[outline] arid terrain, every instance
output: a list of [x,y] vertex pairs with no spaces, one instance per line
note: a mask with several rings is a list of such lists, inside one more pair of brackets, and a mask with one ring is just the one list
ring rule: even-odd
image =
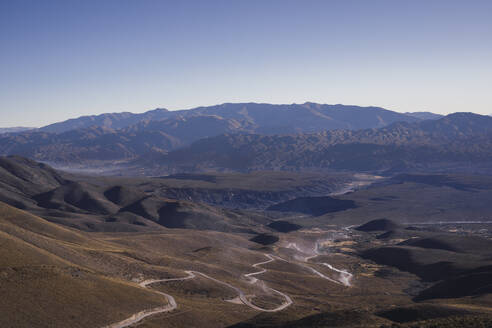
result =
[[492,210],[487,203],[492,195],[492,179],[486,176],[405,174],[388,177],[343,173],[334,174],[274,172],[184,175],[157,178],[97,177],[62,172],[21,157],[0,158],[1,183],[0,228],[1,245],[0,306],[2,327],[323,327],[435,327],[486,327],[492,324],[492,252]]
[[492,328],[492,0],[333,1],[319,0],[0,0],[0,328]]

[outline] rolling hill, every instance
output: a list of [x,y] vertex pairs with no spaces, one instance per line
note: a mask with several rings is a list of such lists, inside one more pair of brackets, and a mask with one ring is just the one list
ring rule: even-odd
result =
[[454,234],[427,233],[430,235],[426,237],[414,237],[406,240],[396,245],[373,248],[362,252],[362,256],[373,260],[378,263],[396,267],[401,270],[410,272],[415,274],[425,281],[436,282],[438,283],[423,290],[416,296],[416,300],[447,298],[456,298],[468,296],[477,296],[491,293],[490,282],[492,275],[492,265],[490,248],[492,244],[491,240],[474,236],[461,236]]
[[[51,221],[84,230],[93,231],[153,231],[168,228],[179,228],[226,231],[249,232],[257,219],[265,219],[260,215],[250,215],[186,200],[170,199],[148,190],[147,192],[133,185],[124,185],[125,181],[95,179],[89,182],[87,177],[61,173],[44,164],[20,157],[0,157],[0,201],[21,209],[25,209]],[[135,181],[136,184],[148,183],[149,181]]]
[[144,307],[157,307],[166,303],[166,299],[157,294],[146,291],[121,279],[103,274],[98,266],[94,265],[96,258],[95,253],[118,252],[117,248],[94,239],[82,233],[62,227],[11,207],[0,201],[0,287],[2,298],[0,302],[0,327],[79,327],[98,326],[115,321],[122,316],[128,316]]

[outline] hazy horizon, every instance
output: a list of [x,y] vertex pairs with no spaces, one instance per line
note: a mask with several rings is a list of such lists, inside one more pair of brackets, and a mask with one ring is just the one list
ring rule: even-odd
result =
[[137,113],[160,107],[172,110],[214,105],[226,102],[301,103],[353,104],[361,106],[376,106],[400,112],[428,111],[441,114],[456,112],[492,113],[492,96],[488,89],[492,82],[492,46],[488,39],[492,32],[492,21],[488,18],[492,8],[491,1],[416,1],[408,2],[382,1],[255,1],[241,2],[219,1],[48,1],[4,1],[0,3],[0,38],[3,48],[0,54],[0,102],[1,126],[41,126],[75,117],[125,111]]

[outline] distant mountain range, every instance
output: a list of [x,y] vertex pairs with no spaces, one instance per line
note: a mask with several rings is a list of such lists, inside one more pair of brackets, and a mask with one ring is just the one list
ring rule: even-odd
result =
[[72,130],[93,127],[98,127],[114,129],[120,129],[143,121],[162,120],[173,116],[173,112],[160,108],[139,114],[136,114],[128,112],[114,113],[107,113],[98,115],[84,116],[48,125],[41,128],[38,130],[45,132],[60,133]]
[[278,105],[247,103],[229,104],[178,111],[168,111],[164,109],[157,109],[142,114],[122,113],[83,117],[49,125],[36,130],[0,137],[0,154],[8,155],[13,154],[25,156],[39,160],[54,162],[68,163],[98,160],[131,160],[146,154],[162,154],[204,138],[227,134],[247,133],[272,135],[277,134],[311,133],[335,129],[347,129],[352,130],[382,127],[398,121],[417,122],[418,118],[377,107],[366,107],[335,105],[323,105],[311,103],[287,105]]
[[429,120],[418,122],[399,122],[383,128],[356,130],[336,130],[305,134],[287,135],[268,135],[249,134],[223,135],[198,141],[187,147],[175,150],[161,157],[156,164],[160,167],[166,166],[168,171],[245,170],[295,170],[304,169],[317,170],[321,169],[350,170],[403,170],[421,168],[475,167],[474,166],[492,167],[492,117],[468,113],[455,113],[437,120]]
[[138,169],[140,175],[152,172],[156,174],[210,170],[232,170],[245,171],[271,169],[278,170],[324,170],[328,169],[371,170],[382,170],[405,169],[445,163],[455,165],[481,165],[490,161],[492,117],[468,113],[458,113],[445,116],[424,112],[402,114],[377,107],[365,107],[338,105],[324,105],[312,103],[285,105],[246,103],[228,104],[177,111],[158,109],[141,114],[121,113],[83,117],[53,124],[36,130],[0,135],[0,155],[20,155],[62,166],[80,165],[91,166],[104,166],[110,163],[121,163]]
[[358,129],[384,126],[397,121],[415,121],[419,113],[402,114],[378,107],[365,107],[341,105],[330,105],[311,103],[307,102],[303,104],[278,105],[259,103],[226,103],[220,105],[183,110],[169,111],[165,109],[157,109],[139,114],[133,114],[128,112],[103,114],[91,116],[85,116],[49,125],[38,129],[44,132],[60,133],[76,129],[82,129],[92,127],[99,127],[115,129],[122,129],[140,123],[147,123],[151,121],[161,121],[167,119],[182,119],[199,116],[213,116],[233,121],[252,132],[272,134],[280,133],[311,132],[329,129]]

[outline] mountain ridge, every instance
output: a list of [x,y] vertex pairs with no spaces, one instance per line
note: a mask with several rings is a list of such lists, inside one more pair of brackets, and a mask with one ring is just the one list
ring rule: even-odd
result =
[[282,170],[315,169],[384,170],[418,165],[445,162],[455,163],[461,161],[473,164],[473,161],[487,163],[492,162],[492,118],[472,113],[455,113],[440,119],[413,123],[399,122],[383,128],[353,131],[347,130],[336,130],[307,134],[266,136],[254,134],[226,135],[200,140],[187,147],[172,151],[162,157],[162,164],[175,171],[185,171],[218,169],[247,170],[278,169]]
[[19,155],[53,163],[78,163],[88,161],[124,161],[133,160],[141,156],[155,156],[188,145],[198,140],[223,134],[252,133],[271,135],[316,132],[333,129],[357,129],[361,127],[381,127],[399,120],[414,122],[418,119],[377,107],[365,107],[338,105],[324,105],[311,103],[288,105],[278,105],[247,103],[227,104],[173,112],[163,109],[158,109],[140,114],[122,113],[104,114],[65,121],[27,132],[0,136],[0,155]]
[[[202,106],[189,109],[183,109],[170,111],[163,108],[159,108],[141,113],[120,112],[118,113],[107,113],[96,115],[83,116],[55,123],[39,128],[40,131],[58,133],[64,132],[75,129],[86,128],[93,126],[109,127],[115,129],[125,128],[131,125],[146,121],[156,121],[179,116],[214,115],[247,121],[249,119],[255,121],[261,121],[261,125],[265,125],[264,118],[271,119],[273,114],[278,115],[280,111],[287,111],[291,110],[302,111],[306,114],[309,110],[317,117],[321,117],[327,119],[326,112],[343,109],[347,111],[355,111],[359,114],[364,110],[372,110],[377,111],[381,115],[385,114],[396,117],[391,119],[393,123],[397,117],[399,119],[415,120],[415,118],[402,113],[392,111],[379,107],[372,106],[366,107],[350,105],[335,104],[337,105],[320,104],[309,102],[302,104],[273,104],[248,102],[250,103],[227,103],[211,106]],[[340,114],[348,114],[346,113],[336,113],[337,117],[335,120],[340,120]],[[350,124],[345,127],[350,129]],[[320,110],[323,113],[315,113]],[[338,125],[343,124],[338,121]],[[357,124],[354,128],[358,128]]]
[[[492,129],[492,117],[469,113],[453,113],[438,119],[428,120],[410,119],[398,122],[399,114],[375,107],[338,106],[308,103],[300,105],[270,105],[266,111],[262,104],[227,104],[195,109],[195,115],[181,114],[162,120],[145,120],[118,130],[108,126],[93,126],[56,133],[38,130],[0,136],[0,154],[7,155],[15,154],[50,163],[58,167],[78,165],[94,168],[118,165],[125,168],[125,174],[146,174],[157,175],[182,172],[196,172],[210,170],[226,171],[283,170],[355,170],[370,171],[393,170],[402,171],[434,166],[444,163],[448,166],[473,167],[477,165],[488,165],[491,161]],[[369,128],[351,129],[360,126],[361,119]],[[157,110],[167,115],[169,111]],[[128,172],[128,165],[134,169]]]

